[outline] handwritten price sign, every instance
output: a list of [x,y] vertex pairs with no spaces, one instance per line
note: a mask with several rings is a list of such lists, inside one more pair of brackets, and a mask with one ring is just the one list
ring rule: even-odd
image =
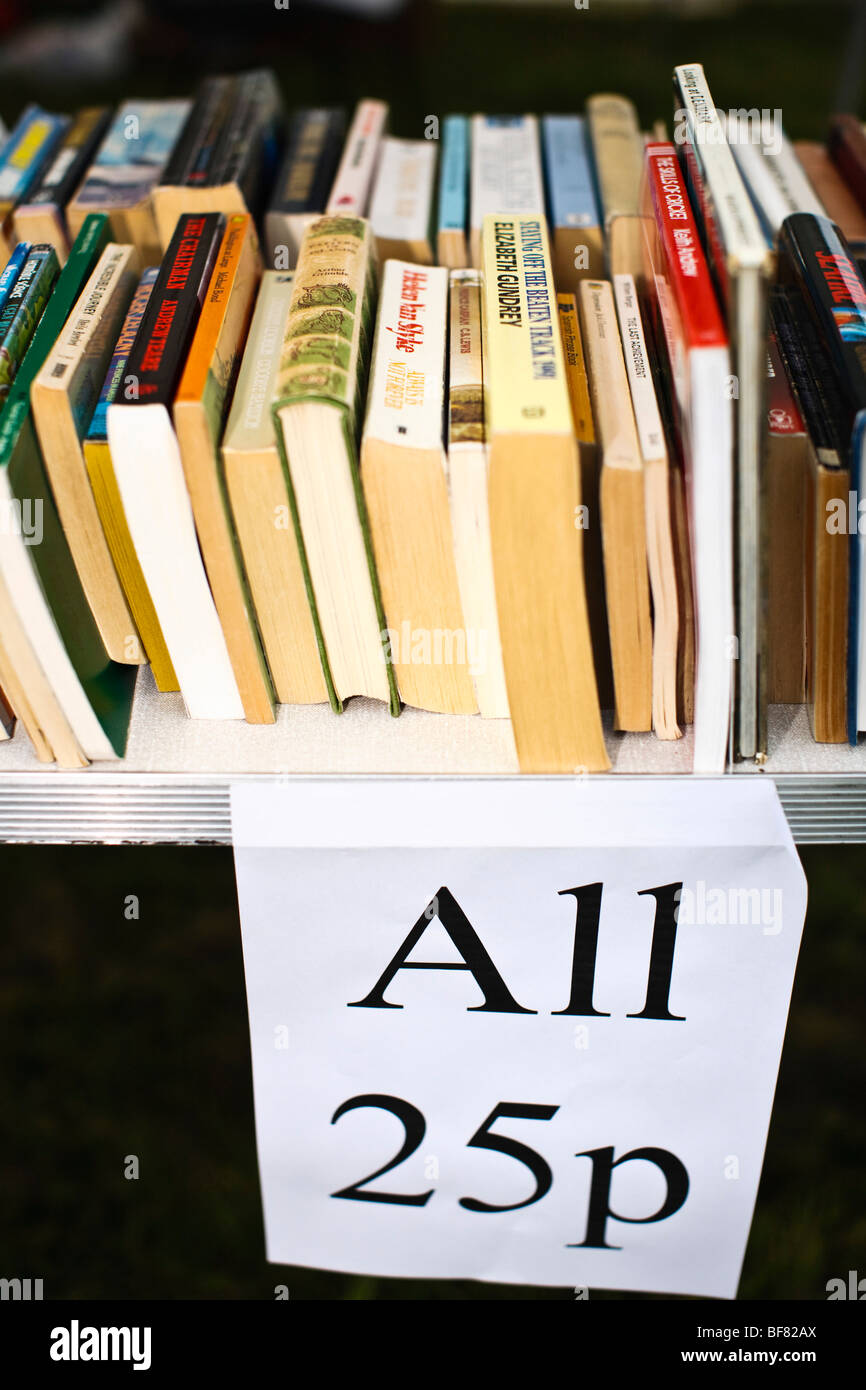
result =
[[755,1202],[805,909],[806,884],[771,780],[746,776],[717,779],[294,780],[262,787],[240,782],[232,790],[233,829],[250,1017],[256,1114],[268,1255],[272,1261],[392,1276],[436,1277],[734,1296]]

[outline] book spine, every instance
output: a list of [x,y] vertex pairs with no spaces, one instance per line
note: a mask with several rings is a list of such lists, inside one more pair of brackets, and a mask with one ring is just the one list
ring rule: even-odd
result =
[[635,108],[632,102],[617,94],[599,94],[588,99],[586,108],[604,225],[607,233],[614,216],[633,215],[638,213],[643,144]]
[[187,215],[180,219],[162,265],[126,366],[125,380],[136,394],[124,398],[144,404],[170,404],[199,314],[225,221],[223,214]]
[[110,108],[85,108],[76,115],[59,148],[34,192],[28,199],[28,206],[55,205],[62,210],[71,199],[108,128],[111,117]]
[[396,241],[421,242],[428,238],[435,171],[436,147],[433,142],[399,140],[386,137],[382,143],[382,151],[370,208],[369,217],[375,236]]
[[469,123],[464,115],[450,115],[445,118],[443,133],[438,196],[438,231],[466,232],[468,220],[469,138]]
[[273,179],[284,136],[282,99],[273,74],[265,69],[243,74],[238,80],[237,95],[231,116],[225,127],[224,138],[216,153],[208,182],[213,185],[237,183],[244,195],[248,205],[253,211],[258,198],[259,185],[263,178]]
[[362,101],[356,109],[326,208],[328,215],[364,216],[367,210],[382,139],[387,125],[388,109],[387,104],[377,101]]
[[448,450],[466,444],[483,447],[486,438],[483,391],[483,379],[481,282],[479,273],[474,270],[455,270],[450,273],[449,296],[449,345]]
[[569,392],[577,439],[581,445],[595,445],[595,433],[588,379],[578,317],[576,297],[573,293],[562,293],[557,295],[557,304]]
[[601,225],[601,217],[592,174],[584,120],[577,116],[559,116],[547,115],[542,118],[542,132],[544,164],[548,194],[550,224],[554,227],[587,228]]
[[499,216],[494,214],[485,217],[482,236],[484,381],[488,443],[496,433],[519,434],[572,434],[572,422],[547,235],[542,216]]
[[537,119],[533,115],[513,116],[474,115],[472,121],[471,183],[471,219],[473,228],[479,230],[485,216],[499,211],[518,214],[544,214],[545,204]]
[[24,112],[4,149],[0,171],[0,222],[4,221],[35,185],[67,126],[68,118],[50,114],[35,106],[30,106]]
[[294,274],[265,270],[262,280],[243,356],[223,442],[225,451],[263,450],[274,444],[271,407],[276,395],[277,377],[290,308]]
[[29,243],[21,242],[14,249],[4,269],[0,275],[0,317],[8,301],[9,296],[30,253],[31,247]]
[[340,109],[308,109],[296,113],[291,124],[286,153],[269,210],[283,215],[298,215],[306,213],[323,213],[338,164],[345,134],[345,112]]
[[54,247],[42,246],[35,248],[21,272],[0,321],[0,398],[5,398],[26,351],[58,275],[59,265]]
[[[727,337],[691,207],[686,186],[673,145],[668,143],[653,143],[646,146],[647,193],[667,272],[665,278],[675,297],[688,348],[727,346]],[[666,334],[671,325],[665,324]]]
[[229,119],[236,88],[235,80],[227,77],[218,77],[205,80],[195,100],[193,108],[163,176],[162,183],[167,186],[202,187],[209,181],[208,176],[225,123]]
[[150,267],[143,273],[130,305],[120,334],[114,348],[107,373],[100,391],[87,433],[88,442],[107,442],[107,410],[109,405],[118,399],[128,358],[144,315],[151,294],[159,274],[159,267]]
[[369,344],[372,314],[369,267],[371,259],[369,223],[359,218],[327,216],[313,223],[304,236],[295,276],[290,312],[277,387],[277,404],[310,397],[328,399],[347,408],[355,420],[362,387],[360,368],[365,346]]
[[653,381],[634,280],[630,274],[616,274],[614,278],[614,291],[622,346],[638,437],[644,462],[664,461],[667,457],[666,443]]
[[840,232],[831,221],[808,214],[793,214],[784,221],[780,238],[780,250],[786,259],[786,268],[796,279],[829,351],[853,414],[866,407],[866,284]]
[[448,285],[448,271],[443,268],[424,267],[397,260],[386,261],[380,295],[363,437],[412,448],[433,450],[442,448]]
[[725,304],[730,302],[732,270],[755,266],[765,272],[769,264],[767,242],[727,141],[701,66],[694,64],[675,68],[675,88],[680,104],[675,113],[677,140],[681,139],[686,171],[686,179],[704,236],[709,261]]

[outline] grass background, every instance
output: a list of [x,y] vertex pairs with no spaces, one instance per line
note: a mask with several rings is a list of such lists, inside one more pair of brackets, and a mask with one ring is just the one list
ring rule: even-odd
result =
[[[0,846],[3,922],[0,938],[0,1274],[44,1278],[46,1298],[272,1299],[275,1284],[287,1283],[292,1299],[572,1299],[572,1292],[439,1282],[382,1280],[268,1266],[264,1260],[241,954],[231,853],[219,849],[35,848]],[[781,108],[789,135],[820,137],[834,102],[847,45],[847,6],[748,5],[722,16],[684,22],[659,11],[627,15],[592,0],[588,10],[418,4],[388,24],[373,25],[252,0],[241,7],[211,3],[151,5],[128,66],[96,81],[70,80],[59,63],[47,78],[5,75],[0,91],[0,111],[9,122],[27,99],[56,108],[138,95],[183,93],[201,73],[266,61],[276,66],[290,105],[350,103],[364,94],[391,100],[395,134],[420,137],[426,115],[459,110],[574,110],[596,89],[618,89],[633,95],[645,123],[670,114],[670,72],[676,62],[703,60],[719,105]],[[810,906],[763,1177],[740,1291],[743,1298],[824,1299],[827,1280],[866,1265],[866,1219],[862,1198],[866,1143],[863,1000],[866,983],[866,857],[856,848],[812,848],[802,854],[810,884]],[[141,919],[127,922],[123,909],[128,893],[140,897]],[[124,1155],[140,1158],[140,1181],[123,1179]]]

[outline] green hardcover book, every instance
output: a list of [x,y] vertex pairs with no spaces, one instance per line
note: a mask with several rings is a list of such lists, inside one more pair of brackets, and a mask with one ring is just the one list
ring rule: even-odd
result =
[[[84,755],[90,759],[110,759],[124,756],[135,678],[135,668],[110,662],[76,571],[55,506],[35,434],[30,405],[30,388],[109,239],[108,217],[97,213],[87,218],[75,242],[17,374],[0,421],[0,505],[12,523],[0,528],[0,573],[47,680]],[[19,523],[26,512],[30,524],[27,529]]]
[[376,278],[369,223],[359,217],[325,216],[309,226],[301,245],[272,409],[278,448],[285,468],[288,494],[325,679],[333,709],[342,712],[344,699],[357,695],[385,700],[396,717],[400,707],[359,471],[358,443],[371,347]]
[[45,243],[32,247],[0,317],[0,401],[7,397],[11,384],[24,357],[59,273],[59,263],[53,247]]

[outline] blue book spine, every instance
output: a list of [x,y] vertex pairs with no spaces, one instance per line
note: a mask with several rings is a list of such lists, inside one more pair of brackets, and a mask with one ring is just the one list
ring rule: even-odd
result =
[[550,222],[552,227],[592,227],[601,225],[600,203],[597,196],[585,122],[580,116],[545,115],[542,119],[542,143]]
[[465,232],[468,218],[469,130],[468,119],[460,114],[445,117],[440,170],[438,218],[438,231],[455,230]]
[[33,188],[69,124],[68,117],[52,114],[35,105],[26,108],[3,148],[0,163],[0,203],[10,208],[24,200],[28,192]]
[[31,248],[29,243],[20,242],[15,247],[0,277],[0,315],[1,315],[22,268],[29,254]]

